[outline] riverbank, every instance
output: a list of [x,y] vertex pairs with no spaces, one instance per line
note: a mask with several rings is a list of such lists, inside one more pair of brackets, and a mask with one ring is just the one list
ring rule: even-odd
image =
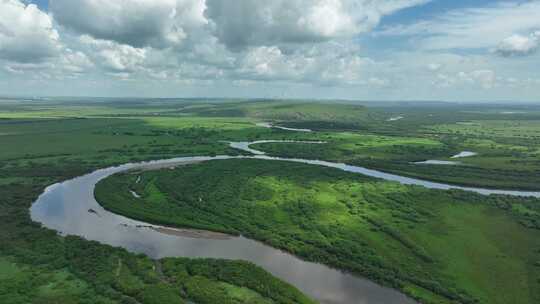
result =
[[[160,232],[166,222],[155,225],[129,218],[139,218],[135,213],[128,218],[109,212],[105,209],[121,213],[115,206],[101,207],[94,198],[94,184],[112,174],[128,171],[132,174],[134,185],[130,186],[143,195],[143,190],[136,188],[145,184],[144,175],[153,171],[146,169],[162,167],[164,171],[172,172],[185,169],[182,165],[211,160],[224,160],[229,157],[221,157],[189,157],[122,165],[98,170],[68,181],[48,187],[31,208],[31,213],[34,220],[64,235],[77,235],[106,244],[124,248],[132,252],[145,254],[154,259],[169,257],[214,258],[249,261],[262,267],[277,277],[289,282],[310,296],[323,303],[351,303],[361,298],[370,303],[388,302],[393,303],[413,303],[397,291],[382,287],[367,280],[349,275],[322,265],[303,261],[292,255],[241,236],[230,236],[226,239],[193,237],[179,234],[164,233]],[[144,202],[144,197],[136,198],[127,190],[125,191],[133,200],[129,206],[132,211],[137,211]],[[159,195],[153,202],[152,208],[160,209]],[[205,225],[198,225],[192,221],[188,227],[205,229]],[[115,195],[116,190],[107,192]],[[96,213],[88,213],[91,208]],[[215,228],[206,230],[221,231]],[[333,296],[340,294],[338,300]],[[178,229],[164,228],[169,231]],[[240,233],[231,231],[232,235]],[[172,167],[179,168],[171,171]]]
[[[521,288],[532,288],[533,281],[515,281],[521,274],[521,269],[531,269],[528,261],[539,254],[533,250],[538,242],[538,230],[530,230],[520,222],[526,219],[503,209],[503,204],[532,207],[535,199],[483,196],[464,192],[432,190],[389,183],[329,168],[268,160],[232,159],[206,162],[180,169],[145,172],[137,189],[143,193],[143,202],[134,208],[134,203],[122,189],[134,186],[135,175],[115,175],[98,184],[96,194],[100,202],[119,213],[147,221],[183,227],[193,227],[238,233],[288,251],[311,261],[320,262],[359,274],[401,290],[427,303],[448,303],[457,299],[463,303],[504,303],[522,293],[514,294],[506,288],[502,291],[486,287],[505,283],[517,292]],[[509,248],[502,248],[498,244],[511,241],[523,251],[517,254]],[[489,275],[491,271],[507,273],[511,281]],[[453,268],[458,261],[468,271],[460,272]],[[495,258],[499,254],[506,256],[505,262]],[[538,297],[537,289],[531,289],[532,297]],[[469,271],[475,272],[475,280],[470,280]],[[468,242],[475,242],[475,247],[467,246]],[[528,303],[525,297],[517,303]],[[506,232],[501,236],[492,231]],[[521,265],[515,269],[509,265]],[[478,284],[486,286],[478,290]]]

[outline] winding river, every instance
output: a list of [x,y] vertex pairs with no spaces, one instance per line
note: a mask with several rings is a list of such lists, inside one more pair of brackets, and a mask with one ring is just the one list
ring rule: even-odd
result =
[[301,132],[314,132],[310,129],[291,128],[275,125],[271,123],[265,122],[261,122],[263,123],[258,123],[255,125],[260,127],[267,128],[271,128],[284,130],[288,131]]
[[[110,245],[122,247],[132,252],[143,253],[153,258],[172,257],[178,256],[197,258],[203,257],[247,260],[259,265],[274,275],[292,284],[309,296],[324,304],[411,304],[416,302],[395,290],[380,286],[368,280],[347,274],[323,265],[304,261],[292,255],[241,236],[237,237],[192,230],[173,229],[134,220],[106,211],[97,202],[94,197],[94,189],[97,182],[116,173],[134,169],[152,169],[165,168],[205,161],[238,158],[248,158],[297,162],[329,167],[402,183],[416,185],[437,189],[448,189],[455,188],[485,194],[503,194],[540,197],[540,192],[524,192],[461,187],[409,178],[360,167],[324,161],[271,157],[249,147],[253,142],[229,143],[232,147],[253,153],[254,156],[187,157],[128,164],[97,170],[91,173],[47,187],[31,207],[31,216],[33,220],[64,235],[76,235]],[[261,141],[265,142],[284,142],[282,141]]]

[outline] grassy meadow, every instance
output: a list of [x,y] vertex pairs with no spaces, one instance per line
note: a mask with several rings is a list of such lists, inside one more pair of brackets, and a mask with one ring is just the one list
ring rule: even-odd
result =
[[[312,261],[324,263],[365,276],[403,291],[428,303],[510,303],[533,303],[539,299],[539,275],[535,264],[540,258],[540,216],[523,217],[523,214],[509,212],[504,208],[510,205],[512,209],[529,208],[535,212],[540,211],[534,199],[516,199],[505,197],[486,197],[458,191],[441,191],[401,185],[316,166],[275,161],[249,160],[224,160],[191,165],[172,170],[134,172],[117,175],[100,182],[95,190],[98,201],[109,210],[145,221],[174,226],[213,230],[247,236],[288,251]],[[134,198],[129,190],[137,192],[143,199]]]
[[[31,221],[28,208],[46,186],[101,168],[127,162],[195,155],[236,155],[243,153],[230,148],[225,141],[248,141],[264,139],[319,140],[328,142],[322,145],[266,144],[254,147],[275,155],[323,159],[361,165],[395,173],[458,184],[517,189],[537,189],[540,181],[538,156],[540,127],[540,111],[494,107],[441,104],[346,105],[284,100],[167,100],[67,99],[47,100],[1,100],[0,109],[0,303],[313,303],[292,286],[274,278],[254,265],[239,261],[176,259],[154,260],[76,237],[63,237]],[[537,200],[500,197],[485,197],[457,191],[444,192],[404,186],[313,166],[241,160],[196,164],[184,170],[146,172],[141,192],[145,200],[134,208],[126,188],[133,187],[133,174],[114,176],[99,186],[117,188],[100,194],[101,202],[114,211],[150,221],[246,235],[308,259],[344,269],[398,289],[427,303],[535,303],[539,302],[540,220]],[[460,166],[418,166],[410,163],[428,159],[446,160],[461,151],[474,151],[478,156],[460,159]],[[257,127],[257,122],[270,122],[283,126],[314,129],[309,133]],[[199,195],[207,204],[198,207]]]

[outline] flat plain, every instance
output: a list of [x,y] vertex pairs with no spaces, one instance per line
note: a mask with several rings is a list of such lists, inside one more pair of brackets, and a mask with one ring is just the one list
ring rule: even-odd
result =
[[[325,141],[322,145],[270,143],[251,146],[273,156],[326,160],[362,166],[396,174],[458,185],[503,189],[540,190],[540,107],[427,104],[357,105],[300,101],[172,100],[103,100],[9,101],[0,102],[0,303],[82,303],[142,303],[313,303],[312,299],[251,263],[236,261],[176,258],[157,260],[72,236],[64,237],[31,221],[28,209],[45,187],[101,168],[130,162],[188,156],[240,155],[245,153],[231,148],[226,141],[283,140]],[[540,301],[540,206],[537,199],[502,196],[484,196],[456,190],[444,191],[404,185],[311,165],[240,159],[206,162],[175,170],[161,170],[114,175],[99,184],[96,193],[99,202],[111,211],[148,222],[244,235],[311,261],[322,263],[397,289],[423,303],[536,303]],[[418,165],[414,162],[429,160],[457,160],[450,157],[467,150],[478,154],[459,159],[459,165]],[[297,132],[257,126],[261,121],[291,128],[310,129],[314,132]],[[136,208],[129,190],[136,190],[142,197]]]

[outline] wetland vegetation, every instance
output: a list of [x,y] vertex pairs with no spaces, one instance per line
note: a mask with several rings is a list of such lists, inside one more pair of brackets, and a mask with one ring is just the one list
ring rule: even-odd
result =
[[[324,141],[328,144],[312,145],[271,143],[252,146],[273,155],[321,159],[356,164],[403,175],[472,186],[539,190],[540,106],[493,106],[438,104],[354,105],[322,104],[293,101],[153,100],[56,100],[50,101],[6,99],[0,103],[0,303],[155,303],[193,302],[198,303],[312,303],[296,289],[248,262],[173,258],[156,260],[72,236],[64,237],[31,221],[28,208],[46,186],[101,168],[129,162],[185,156],[239,155],[224,141],[246,141],[266,139]],[[141,184],[134,184],[134,174],[116,175],[100,184],[98,194],[101,202],[113,211],[153,222],[242,234],[309,259],[352,272],[401,290],[427,303],[535,303],[540,301],[539,201],[531,198],[488,197],[460,191],[439,191],[401,185],[314,166],[255,160],[229,160],[195,164],[185,168],[142,173]],[[433,159],[446,160],[462,151],[473,151],[479,155],[459,159],[460,166],[415,165],[411,162]],[[288,127],[312,129],[309,133],[256,127],[260,121]],[[126,188],[143,196],[138,203]],[[400,115],[402,119],[387,121]]]
[[[534,287],[540,278],[533,263],[540,258],[540,217],[508,211],[514,209],[528,210],[536,214],[540,210],[535,199],[484,196],[461,191],[432,190],[373,179],[322,167],[276,161],[238,159],[212,161],[165,170],[126,173],[113,176],[99,183],[95,193],[98,201],[111,211],[148,222],[180,227],[189,227],[243,235],[285,250],[309,260],[326,264],[362,275],[405,292],[428,303],[489,303],[530,302],[539,296]],[[504,291],[486,288],[486,286],[505,286]],[[138,200],[130,194],[131,189],[142,196]],[[493,276],[493,273],[505,273],[505,276]]]

